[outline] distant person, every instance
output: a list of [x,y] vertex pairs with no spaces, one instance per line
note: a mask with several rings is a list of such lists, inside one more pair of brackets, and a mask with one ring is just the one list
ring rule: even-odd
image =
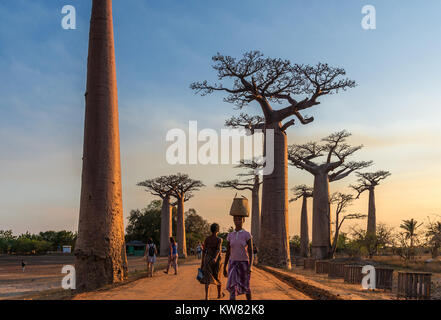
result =
[[[250,280],[253,260],[253,246],[251,234],[243,229],[243,225],[245,218],[241,216],[234,216],[235,230],[229,233],[227,237],[227,248],[224,267],[224,276],[228,278],[226,289],[230,292],[230,300],[235,300],[237,295],[245,294],[248,301],[251,300]],[[227,270],[227,265],[228,267],[228,273]]]
[[26,264],[23,259],[21,262],[22,270],[22,272],[26,272],[25,271]]
[[257,247],[253,242],[253,252],[254,260],[254,264],[257,264],[257,257],[258,251]]
[[148,277],[153,277],[154,265],[156,262],[157,249],[154,243],[153,242],[152,238],[149,238],[146,248],[144,256],[146,257],[147,265],[147,269]]
[[170,237],[169,252],[168,259],[168,263],[167,270],[163,272],[167,274],[168,274],[170,267],[172,264],[175,271],[175,275],[177,275],[178,271],[178,267],[177,263],[178,257],[177,247],[178,245],[176,241],[175,241],[173,237]]
[[204,242],[204,251],[201,247],[202,255],[201,267],[203,274],[203,278],[199,281],[203,284],[205,284],[205,300],[208,300],[209,289],[209,285],[213,284],[217,286],[218,296],[218,300],[224,296],[221,291],[222,287],[221,280],[221,265],[222,267],[221,257],[222,239],[218,236],[219,230],[219,226],[217,223],[213,223],[210,227],[211,235],[206,238]]
[[200,259],[202,259],[202,247],[201,243],[198,243],[196,250],[197,254],[197,258]]

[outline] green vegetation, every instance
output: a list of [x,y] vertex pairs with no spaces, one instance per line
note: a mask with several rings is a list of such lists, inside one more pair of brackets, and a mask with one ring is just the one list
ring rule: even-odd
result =
[[[162,200],[154,200],[145,208],[141,210],[137,209],[131,211],[129,218],[129,223],[126,229],[126,242],[137,240],[146,243],[150,237],[159,248],[160,246],[160,236],[161,214]],[[203,242],[210,233],[209,223],[199,215],[197,213],[195,209],[189,209],[185,214],[186,244],[188,248],[195,248],[199,242]],[[177,212],[176,208],[173,208],[172,213],[172,226],[173,234],[176,234],[177,222]]]
[[77,235],[72,232],[63,230],[58,232],[52,231],[41,232],[38,234],[31,234],[28,232],[19,236],[14,236],[12,230],[0,230],[0,254],[44,254],[50,251],[61,251],[62,245],[69,245],[74,247]]

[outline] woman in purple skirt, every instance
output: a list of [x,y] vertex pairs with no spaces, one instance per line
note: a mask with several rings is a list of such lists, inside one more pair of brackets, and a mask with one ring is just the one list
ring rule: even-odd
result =
[[[234,216],[235,231],[229,233],[227,237],[227,248],[224,266],[224,276],[228,278],[226,289],[230,292],[230,300],[235,300],[237,295],[246,294],[247,300],[251,300],[250,279],[252,269],[253,255],[253,247],[251,234],[243,229],[244,217],[240,216]],[[227,265],[228,267],[228,273],[227,270]]]

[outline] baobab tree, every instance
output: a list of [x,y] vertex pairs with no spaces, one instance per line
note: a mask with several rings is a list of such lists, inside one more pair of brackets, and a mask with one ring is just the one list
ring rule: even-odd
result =
[[178,173],[179,174],[169,176],[173,182],[173,186],[172,190],[171,195],[176,198],[177,206],[177,231],[178,253],[179,257],[185,258],[187,257],[186,242],[185,226],[184,211],[184,202],[192,197],[194,191],[198,191],[200,188],[205,186],[200,180],[196,180],[192,179],[186,174]]
[[350,185],[357,193],[357,200],[364,191],[369,191],[368,219],[367,226],[367,234],[376,235],[376,216],[375,193],[375,188],[379,185],[380,181],[385,179],[391,175],[391,173],[387,171],[380,170],[380,171],[368,173],[363,173],[357,172],[357,175],[359,178],[356,185]]
[[[292,165],[309,172],[314,176],[313,207],[312,248],[312,256],[316,259],[322,259],[329,258],[331,253],[330,202],[329,183],[343,179],[355,171],[372,165],[372,161],[349,161],[348,163],[346,159],[362,148],[362,146],[357,146],[353,147],[346,144],[346,140],[351,134],[345,131],[341,131],[332,134],[322,139],[322,143],[314,142],[298,145],[290,145],[288,157]],[[313,161],[324,157],[324,162],[318,163]]]
[[127,263],[124,232],[121,183],[120,145],[119,135],[117,85],[116,76],[112,10],[112,0],[93,0],[90,24],[88,61],[87,70],[87,81],[85,97],[85,116],[83,158],[80,210],[79,214],[78,235],[75,251],[76,287],[78,291],[92,290],[105,285],[123,281],[127,275]]
[[[300,112],[319,104],[318,99],[325,95],[331,94],[355,86],[355,82],[341,77],[345,75],[344,69],[331,67],[327,64],[320,63],[314,66],[293,64],[288,60],[277,59],[265,57],[258,51],[251,51],[246,53],[239,59],[217,53],[212,59],[220,83],[210,85],[207,81],[192,83],[191,88],[202,95],[206,95],[215,92],[222,92],[228,94],[224,101],[235,104],[240,109],[253,102],[258,102],[265,120],[264,129],[265,135],[264,144],[273,149],[274,159],[274,171],[263,176],[262,209],[259,260],[264,264],[280,267],[290,268],[291,264],[290,259],[288,235],[288,192],[287,182],[288,170],[286,130],[296,122],[292,117],[296,117],[302,124],[307,124],[313,121],[313,117],[304,117]],[[273,109],[274,104],[287,104],[279,109]],[[231,79],[230,86],[225,86],[222,82]]]
[[162,202],[161,214],[160,245],[160,256],[168,256],[169,250],[168,244],[169,240],[172,235],[172,207],[170,202],[170,198],[172,194],[172,191],[175,186],[174,176],[162,176],[160,177],[146,180],[138,183],[137,185],[140,186],[145,187],[147,191],[153,195],[161,198]]
[[259,196],[260,186],[262,183],[261,178],[257,170],[262,167],[262,164],[256,161],[247,162],[242,159],[240,164],[236,166],[236,168],[247,169],[247,171],[237,175],[245,178],[241,180],[238,179],[223,181],[216,184],[215,187],[220,188],[229,188],[237,190],[250,190],[252,195],[251,200],[251,233],[253,237],[253,241],[258,245],[259,236],[260,230],[260,205]]
[[309,249],[309,229],[308,222],[307,199],[313,196],[313,188],[309,187],[305,185],[300,185],[293,188],[292,190],[294,193],[294,198],[290,199],[290,202],[296,201],[302,197],[301,219],[300,228],[300,253],[301,257],[308,257]]
[[359,213],[345,214],[347,208],[350,207],[355,199],[353,195],[349,194],[345,194],[338,192],[331,195],[330,203],[336,205],[335,214],[335,228],[330,257],[334,257],[337,247],[338,239],[342,225],[347,220],[362,219],[367,216]]

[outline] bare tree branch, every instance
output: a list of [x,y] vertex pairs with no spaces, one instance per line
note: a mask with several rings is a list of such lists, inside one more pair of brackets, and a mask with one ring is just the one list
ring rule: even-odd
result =
[[294,194],[294,198],[290,199],[289,202],[297,201],[299,199],[304,197],[308,198],[313,197],[313,188],[306,185],[298,185],[291,189],[292,190]]
[[357,193],[357,197],[356,198],[358,199],[362,193],[370,189],[372,189],[379,185],[380,181],[385,179],[391,175],[392,174],[388,171],[380,170],[381,171],[365,173],[357,172],[357,176],[359,177],[356,184],[349,187],[353,188]]
[[[228,94],[224,101],[235,104],[240,109],[254,101],[259,102],[267,124],[280,122],[291,116],[296,116],[303,125],[313,121],[314,117],[302,117],[300,111],[321,103],[316,100],[321,96],[336,93],[341,90],[345,90],[356,86],[355,82],[346,78],[344,69],[331,67],[327,64],[320,63],[314,66],[294,64],[287,60],[265,57],[258,51],[251,51],[245,53],[241,59],[236,59],[230,56],[224,56],[219,53],[212,58],[214,63],[213,67],[217,72],[218,79],[221,83],[224,79],[230,79],[234,81],[228,88],[222,83],[210,84],[206,81],[192,83],[190,88],[202,95],[210,94],[216,91],[221,91]],[[273,110],[271,103],[288,103],[286,107],[279,110]]]
[[242,182],[237,179],[233,180],[224,181],[220,182],[215,185],[216,188],[232,188],[236,190],[248,190],[252,191],[253,187],[253,184],[249,183]]

